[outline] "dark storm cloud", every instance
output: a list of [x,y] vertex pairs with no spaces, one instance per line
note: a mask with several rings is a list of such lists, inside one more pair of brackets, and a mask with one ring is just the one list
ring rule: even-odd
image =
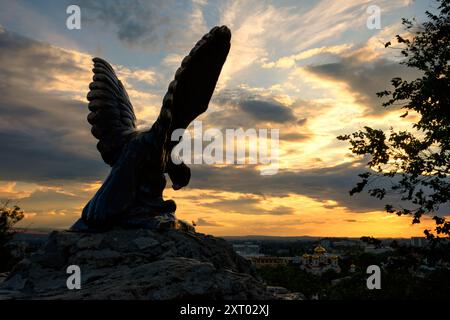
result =
[[289,141],[305,141],[311,139],[313,135],[303,127],[307,120],[307,118],[297,119],[290,107],[285,106],[269,97],[263,97],[248,90],[240,88],[222,90],[213,96],[213,103],[221,107],[214,111],[210,110],[203,119],[205,124],[209,127],[225,129],[241,128],[246,129],[280,129],[280,140]]
[[280,103],[268,101],[256,100],[243,100],[245,101],[240,101],[239,105],[240,109],[254,118],[258,120],[263,121],[279,123],[283,123],[292,121],[297,120],[293,114],[291,109],[280,104]]
[[254,128],[258,127],[259,122],[246,114],[242,114],[236,106],[221,106],[222,108],[217,111],[210,111],[206,114],[204,119],[204,123],[210,127],[221,128]]
[[149,46],[176,45],[174,40],[176,35],[182,33],[186,30],[189,21],[186,18],[186,12],[190,10],[190,2],[169,0],[159,1],[121,0],[112,1],[108,0],[83,0],[77,1],[88,24],[102,24],[108,27],[112,27],[118,38],[123,42],[129,45]]
[[[328,208],[339,207],[345,207],[356,212],[365,212],[377,210],[383,210],[385,203],[394,200],[389,197],[382,201],[378,201],[364,193],[350,196],[349,192],[359,180],[358,174],[366,171],[362,164],[353,162],[332,167],[304,170],[296,172],[292,171],[279,171],[277,175],[267,176],[260,175],[258,170],[250,167],[236,167],[230,166],[218,168],[206,166],[198,167],[192,165],[192,178],[189,187],[204,189],[216,189],[231,192],[239,192],[243,194],[252,194],[256,195],[282,197],[292,194],[303,195],[324,203]],[[244,198],[240,200],[234,200],[237,209],[247,202],[251,202],[254,206],[259,199],[248,199]],[[334,200],[338,205],[329,205],[328,200]],[[217,204],[227,205],[226,201],[218,201]]]
[[0,139],[1,145],[0,180],[45,181],[59,179],[72,179],[97,180],[103,175],[106,169],[95,153],[95,140],[90,136],[89,127],[86,121],[86,104],[66,98],[41,90],[60,74],[78,74],[83,71],[78,67],[70,53],[6,31],[0,34]]
[[[272,110],[268,112],[266,111],[260,114],[256,111],[251,113],[242,111],[239,105],[231,105],[217,111],[209,111],[203,120],[206,126],[211,127],[224,129],[243,128],[244,130],[252,128],[259,129],[279,129],[279,138],[281,141],[296,142],[305,142],[313,138],[314,134],[306,129],[303,125],[306,123],[306,119],[302,119],[299,123],[295,121],[295,118],[289,108],[282,106],[281,113],[277,113],[281,110]],[[287,123],[279,122],[283,119],[291,119],[291,121]],[[283,115],[284,109],[285,109],[290,110]],[[251,101],[246,101],[247,103]]]
[[44,209],[47,207],[57,207],[61,209],[73,207],[75,202],[77,205],[80,200],[87,200],[83,197],[78,195],[66,194],[52,190],[37,190],[28,196],[17,200],[20,205],[26,207]]
[[[264,104],[272,104],[269,102],[265,102],[261,103],[253,101],[244,101],[243,103],[254,106],[245,111],[241,107],[239,104],[224,106],[221,110],[208,112],[204,119],[204,123],[210,127],[227,128],[278,128],[287,121],[295,121],[295,118],[289,108],[282,106],[280,108],[275,104],[273,104],[274,108],[271,110],[261,110],[261,113],[257,110],[260,105],[264,109]],[[303,140],[308,137],[303,134],[299,138]],[[293,135],[289,137],[292,140],[296,137]]]
[[285,133],[281,132],[280,137],[281,140],[290,141],[296,141],[296,142],[309,140],[311,137],[311,135],[310,134],[302,133]]
[[48,136],[42,137],[36,137],[32,133],[6,132],[0,129],[0,136],[2,155],[0,158],[0,180],[38,182],[42,182],[50,180],[84,179],[89,180],[97,180],[104,176],[105,167],[100,161],[81,156],[69,151],[61,150],[57,144],[52,141],[53,138],[50,132]]
[[421,75],[414,70],[401,65],[397,62],[390,61],[386,59],[380,59],[373,61],[365,61],[361,54],[355,54],[351,56],[343,58],[338,62],[307,67],[309,71],[326,78],[347,83],[352,91],[358,94],[357,98],[359,102],[370,108],[369,114],[379,114],[386,112],[386,108],[382,107],[383,100],[377,97],[376,93],[392,88],[390,80],[395,77],[401,77],[406,80],[413,80]]
[[308,119],[307,118],[303,118],[298,120],[297,121],[297,125],[302,126],[306,124]]
[[261,200],[260,198],[252,198],[243,196],[236,199],[226,199],[215,201],[211,203],[203,204],[205,206],[213,208],[218,209],[224,212],[234,212],[242,214],[255,215],[289,215],[294,213],[295,209],[290,207],[284,206],[280,206],[270,209],[265,208],[260,204]]
[[83,71],[71,58],[70,54],[44,43],[38,42],[6,30],[0,33],[0,66],[1,76],[0,80],[3,88],[7,85],[25,88],[38,88],[45,85],[57,75],[62,70],[66,73],[73,73]]
[[233,127],[237,126],[232,122],[239,123],[246,122],[248,128],[249,124],[266,123],[275,123],[277,124],[293,122],[298,122],[291,108],[285,106],[273,99],[262,97],[247,90],[241,88],[225,90],[219,93],[213,98],[216,103],[227,108],[210,117],[210,121],[216,121],[220,123],[227,123]]
[[222,226],[222,224],[220,224],[214,221],[203,219],[205,218],[198,218],[196,222],[196,225],[199,226],[204,226],[215,227]]

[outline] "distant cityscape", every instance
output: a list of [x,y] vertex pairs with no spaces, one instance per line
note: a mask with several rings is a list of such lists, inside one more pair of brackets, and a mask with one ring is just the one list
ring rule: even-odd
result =
[[[306,250],[301,254],[289,256],[283,255],[289,252],[289,249],[283,247],[274,251],[270,248],[261,244],[261,242],[279,241],[282,242],[283,240],[274,240],[274,238],[269,238],[269,240],[257,240],[253,241],[239,240],[230,240],[236,253],[249,260],[257,267],[266,266],[275,266],[293,264],[313,273],[319,274],[327,270],[333,265],[332,269],[339,273],[340,271],[337,265],[337,261],[343,259],[349,251],[355,251],[376,254],[380,254],[394,251],[396,246],[406,246],[418,248],[423,248],[428,244],[428,240],[424,237],[412,237],[408,239],[403,238],[382,240],[378,245],[365,242],[360,239],[348,238],[324,238],[316,240],[297,240],[305,245],[301,246]],[[293,241],[292,239],[284,240],[286,246]]]
[[[377,264],[387,273],[394,274],[403,269],[411,279],[427,279],[427,277],[443,270],[449,275],[450,269],[448,252],[437,259],[430,258],[428,251],[429,241],[424,237],[419,237],[388,239],[376,239],[368,237],[356,238],[312,238],[307,237],[287,238],[266,237],[261,236],[253,238],[229,238],[236,253],[250,261],[269,284],[274,285],[285,283],[289,284],[286,278],[293,275],[304,277],[299,287],[305,288],[307,284],[305,278],[302,274],[308,274],[326,287],[323,294],[322,298],[337,288],[339,284],[351,281],[366,274],[366,268],[371,264]],[[306,298],[313,299],[319,299],[319,294],[315,293]],[[282,292],[287,289],[280,287],[275,287]],[[448,246],[449,240],[443,242]],[[320,291],[319,286],[315,291]]]
[[[425,237],[375,239],[371,237],[351,238],[325,237],[306,237],[241,236],[243,237],[224,237],[232,246],[235,252],[252,263],[258,275],[275,294],[280,294],[285,299],[339,299],[398,299],[411,298],[415,299],[450,298],[450,242],[448,238],[435,248]],[[47,240],[48,232],[29,231],[16,233],[11,244],[13,255],[21,256],[35,252]],[[366,286],[367,270],[368,265],[378,265],[382,271],[382,290],[368,290]]]

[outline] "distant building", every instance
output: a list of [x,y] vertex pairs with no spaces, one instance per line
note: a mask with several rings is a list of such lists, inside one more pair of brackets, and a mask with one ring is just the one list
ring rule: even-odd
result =
[[336,255],[329,255],[326,250],[326,249],[319,245],[314,250],[314,254],[310,255],[311,254],[304,254],[301,259],[300,268],[308,272],[319,275],[329,270],[333,270],[338,273],[342,272],[338,263],[339,257]]
[[234,244],[233,248],[235,252],[248,260],[252,262],[255,267],[263,267],[267,266],[271,267],[284,266],[293,263],[293,257],[266,256],[260,252],[260,246],[252,243],[245,243],[243,244]]
[[252,257],[248,257],[248,258],[255,266],[256,267],[266,267],[266,266],[270,267],[285,266],[291,263],[292,263],[293,258],[291,257],[284,257],[264,256],[254,256]]
[[345,239],[341,240],[333,241],[332,245],[334,246],[332,247],[353,247],[358,246],[359,248],[360,244],[359,241]]
[[351,264],[349,270],[350,273],[355,273],[356,272],[356,268],[355,264]]
[[234,244],[233,247],[236,253],[244,257],[246,257],[263,256],[260,252],[260,246],[255,244],[249,243],[246,243],[242,244]]
[[289,250],[287,249],[278,249],[276,252],[277,255],[287,255],[289,254]]
[[410,241],[410,245],[413,247],[422,247],[426,246],[427,242],[427,239],[423,237],[411,237]]
[[296,265],[300,264],[302,260],[300,259],[303,259],[299,256],[294,256],[292,260],[292,263]]
[[330,248],[332,245],[332,243],[330,239],[326,238],[325,239],[321,239],[320,242],[321,246],[325,247],[326,248]]
[[375,254],[379,254],[387,252],[391,252],[395,250],[394,249],[390,247],[377,247],[374,245],[369,244],[371,245],[366,245],[364,248],[364,252],[369,253]]

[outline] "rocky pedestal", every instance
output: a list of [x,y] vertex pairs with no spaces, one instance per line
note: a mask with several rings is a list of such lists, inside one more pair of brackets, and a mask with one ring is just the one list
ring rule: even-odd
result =
[[[4,299],[12,298],[53,299],[145,299],[154,300],[177,299],[268,299],[275,298],[257,278],[250,262],[236,254],[229,243],[222,239],[193,232],[187,232],[180,230],[169,230],[163,231],[114,229],[103,233],[76,233],[64,231],[51,233],[47,242],[38,252],[20,262],[0,285],[0,296]],[[71,265],[78,265],[81,271],[81,290],[69,290],[66,283],[69,276],[66,269]]]

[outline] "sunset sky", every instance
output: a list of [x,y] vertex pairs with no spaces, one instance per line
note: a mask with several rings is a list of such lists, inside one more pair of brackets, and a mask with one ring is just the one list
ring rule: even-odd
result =
[[[165,190],[165,197],[177,201],[177,217],[196,222],[198,231],[216,235],[345,236],[407,237],[421,234],[424,228],[432,224],[425,218],[422,224],[413,226],[409,217],[400,218],[383,212],[384,203],[362,194],[350,197],[348,192],[355,184],[367,161],[350,155],[348,143],[336,140],[336,136],[352,132],[366,125],[387,130],[391,125],[396,129],[409,128],[415,117],[399,118],[401,111],[383,108],[375,93],[388,88],[390,79],[396,76],[413,77],[418,75],[399,65],[399,50],[384,48],[384,44],[402,31],[401,17],[414,17],[423,21],[425,11],[436,7],[435,1],[389,0],[366,1],[334,0],[290,0],[268,1],[255,0],[115,1],[106,0],[52,1],[0,1],[0,199],[10,199],[26,211],[26,217],[19,226],[30,228],[67,228],[80,216],[81,211],[108,173],[109,168],[101,159],[86,119],[88,113],[86,96],[91,78],[92,56],[103,57],[113,65],[129,94],[141,128],[148,128],[156,118],[168,85],[181,61],[198,39],[216,25],[227,25],[232,31],[231,49],[208,110],[201,118],[206,126],[218,128],[280,128],[280,169],[277,175],[261,176],[255,165],[191,165],[192,178],[188,187],[179,191]],[[81,7],[81,30],[68,30],[66,9],[72,3]],[[369,30],[366,25],[369,4],[381,7],[381,30]]]

